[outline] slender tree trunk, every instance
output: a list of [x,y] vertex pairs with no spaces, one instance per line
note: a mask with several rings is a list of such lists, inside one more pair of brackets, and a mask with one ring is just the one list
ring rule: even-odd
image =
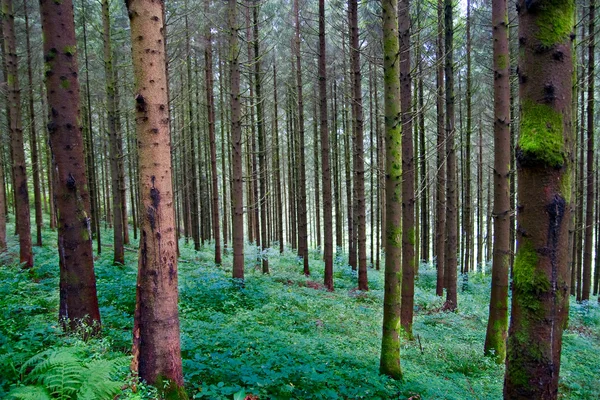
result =
[[380,268],[381,248],[385,245],[385,241],[382,240],[384,231],[382,228],[384,225],[382,215],[385,212],[382,206],[383,202],[383,186],[382,182],[384,174],[383,145],[384,139],[380,128],[379,113],[378,76],[377,71],[374,71],[374,83],[375,113],[374,117],[375,121],[376,141],[377,145],[376,166],[377,174],[376,178],[377,196],[376,219],[376,233],[377,237],[376,244],[376,254],[375,267],[379,272]]
[[483,258],[483,241],[484,243],[483,228],[484,215],[483,206],[483,134],[482,121],[480,116],[479,120],[478,137],[478,154],[477,185],[477,212],[478,216],[477,231],[477,245],[476,250],[477,264],[480,265],[482,271],[485,271],[485,261]]
[[513,273],[513,286],[511,319],[508,339],[504,397],[512,399],[557,399],[563,329],[567,321],[568,281],[568,235],[570,215],[570,185],[572,113],[572,46],[570,38],[573,27],[573,0],[544,4],[543,8],[524,0],[519,2],[519,74],[521,106],[520,133],[517,150],[518,194],[518,212],[517,251]]
[[306,183],[305,171],[304,136],[304,109],[302,88],[301,51],[300,47],[301,43],[300,29],[298,0],[294,0],[293,4],[294,8],[295,40],[296,73],[298,117],[298,147],[299,151],[298,158],[298,172],[299,176],[298,199],[298,256],[303,259],[303,271],[305,275],[310,275],[308,254],[307,231]]
[[466,128],[464,166],[463,176],[464,180],[464,196],[463,200],[464,208],[464,238],[465,242],[463,251],[464,257],[463,269],[465,274],[471,271],[473,248],[473,226],[472,219],[473,217],[471,191],[471,146],[472,124],[472,78],[471,55],[472,48],[471,29],[472,24],[471,9],[471,1],[467,0],[466,45],[466,59],[467,63],[466,80]]
[[400,84],[398,19],[398,6],[396,0],[382,0],[383,28],[384,95],[385,103],[386,163],[385,173],[386,177],[386,234],[385,249],[386,253],[382,345],[380,363],[380,373],[387,375],[395,379],[402,379],[402,373],[400,363],[400,319],[401,315],[400,294],[402,277],[400,260],[402,240],[401,223],[402,206],[399,197],[402,183],[402,145],[402,134],[400,120]]
[[349,31],[352,84],[352,92],[354,144],[354,180],[355,202],[355,212],[357,232],[356,233],[356,250],[358,258],[358,290],[368,290],[366,244],[366,225],[364,167],[364,127],[361,82],[360,59],[360,49],[358,27],[358,0],[349,0],[349,6],[348,10],[350,23]]
[[443,34],[444,30],[443,7],[443,0],[438,0],[437,9],[437,17],[438,21],[437,32],[436,62],[437,68],[436,78],[437,94],[436,100],[437,116],[437,173],[436,196],[436,213],[435,256],[437,267],[437,273],[436,296],[443,296],[443,290],[445,286],[445,269],[446,213],[446,142],[446,132],[444,126],[444,65],[443,61],[445,56]]
[[413,137],[413,115],[411,111],[412,105],[412,85],[410,47],[410,0],[400,0],[398,6],[399,46],[399,56],[401,95],[402,152],[402,277],[401,323],[405,333],[412,340],[412,331],[414,300],[415,257],[415,245],[416,241],[415,228],[415,171]]
[[40,4],[41,21],[44,40],[43,49],[46,61],[46,90],[50,114],[50,121],[48,125],[49,143],[52,150],[54,163],[54,202],[58,216],[58,242],[60,273],[60,294],[59,319],[73,330],[83,322],[93,326],[93,332],[98,332],[100,328],[100,320],[94,271],[91,227],[89,215],[90,206],[85,169],[83,138],[79,120],[80,116],[80,90],[77,78],[78,67],[75,50],[76,44],[72,0],[66,0],[57,5],[54,1],[42,0]]
[[[586,205],[584,243],[583,262],[582,268],[583,270],[581,300],[584,301],[589,300],[590,296],[592,277],[592,260],[593,238],[594,212],[594,137],[594,88],[595,72],[594,68],[595,58],[595,0],[590,0],[589,7],[589,20],[588,65],[588,87],[587,110],[587,146]],[[583,148],[583,141],[581,144]]]
[[225,130],[225,103],[223,97],[224,88],[223,81],[224,70],[220,51],[218,54],[219,60],[219,100],[220,122],[221,146],[221,163],[222,183],[223,219],[223,250],[225,254],[227,254],[228,242],[228,216],[227,209],[228,211],[227,194],[227,175],[226,148],[229,143],[226,137]]
[[333,124],[331,135],[332,139],[333,175],[334,179],[333,185],[334,189],[335,215],[336,237],[336,252],[343,251],[343,220],[341,187],[339,155],[338,134],[338,120],[337,83],[334,79],[333,86],[332,120]]
[[243,218],[242,149],[241,124],[240,85],[239,51],[238,36],[239,27],[237,20],[237,0],[228,0],[229,57],[230,73],[230,95],[232,158],[232,189],[231,193],[232,205],[232,226],[233,248],[234,253],[233,262],[233,278],[244,279],[244,251]]
[[116,117],[117,109],[116,102],[114,72],[113,69],[113,56],[111,46],[110,17],[108,0],[102,0],[103,41],[104,59],[104,68],[106,85],[107,107],[107,118],[110,148],[110,164],[112,188],[112,201],[114,237],[114,247],[113,264],[124,264],[124,249],[122,203],[121,199],[119,165],[121,155],[119,151],[119,136],[117,130]]
[[178,304],[177,256],[171,173],[171,148],[167,83],[164,19],[164,3],[147,0],[129,0],[127,6],[131,24],[132,54],[135,80],[136,126],[138,143],[139,175],[142,209],[146,211],[141,219],[141,232],[133,339],[133,370],[138,372],[141,379],[156,386],[163,397],[175,399],[187,399],[183,386],[182,365],[180,351]]
[[40,164],[38,160],[38,149],[33,92],[32,61],[30,38],[30,31],[28,11],[27,0],[24,0],[23,6],[24,8],[25,28],[27,59],[28,91],[28,99],[30,126],[30,147],[32,170],[34,194],[35,219],[36,227],[36,246],[42,246],[42,228],[43,224],[42,207],[40,187]]
[[7,91],[7,99],[9,114],[9,128],[12,156],[13,183],[15,200],[17,232],[19,236],[20,260],[24,267],[29,268],[33,267],[33,257],[30,224],[30,218],[29,197],[27,181],[21,113],[21,101],[18,70],[18,59],[17,55],[12,0],[2,0],[2,26],[4,41],[4,57],[6,73]]
[[489,307],[489,314],[484,351],[487,354],[493,354],[499,364],[505,361],[506,350],[506,342],[508,322],[508,271],[510,264],[510,220],[511,210],[509,188],[510,166],[510,75],[508,25],[508,9],[506,0],[494,0],[492,4],[492,29],[494,48],[494,186],[494,242],[492,272],[492,283]]
[[324,248],[324,260],[325,264],[324,275],[324,284],[330,292],[334,289],[333,276],[333,229],[331,179],[331,174],[329,156],[329,135],[328,126],[327,103],[326,39],[325,34],[325,0],[319,0],[319,56],[318,61],[319,83],[320,132],[322,172],[323,204]]
[[454,82],[453,45],[454,30],[453,23],[453,0],[444,0],[445,32],[445,45],[446,55],[445,62],[446,128],[447,178],[446,233],[445,270],[444,274],[446,282],[447,295],[444,308],[451,311],[456,310],[457,306],[457,252],[458,248],[457,235],[457,205],[458,195],[455,137],[455,115]]
[[[205,34],[205,75],[208,124],[208,131],[210,150],[212,194],[212,229],[215,246],[215,264],[220,265],[222,261],[221,256],[221,243],[219,219],[219,207],[217,162],[215,132],[215,119],[214,102],[213,85],[214,87],[213,76],[212,43],[211,24],[207,24]],[[206,0],[205,7],[206,13],[208,11],[211,1]]]
[[274,62],[273,67],[273,92],[274,114],[274,127],[273,131],[274,141],[274,146],[272,162],[273,162],[273,173],[275,177],[274,188],[275,192],[275,196],[278,214],[277,217],[277,239],[279,242],[279,252],[284,253],[283,219],[284,213],[284,202],[282,198],[283,184],[282,186],[280,167],[280,159],[279,154],[280,154],[278,122],[278,107],[277,84],[277,77],[276,66]]

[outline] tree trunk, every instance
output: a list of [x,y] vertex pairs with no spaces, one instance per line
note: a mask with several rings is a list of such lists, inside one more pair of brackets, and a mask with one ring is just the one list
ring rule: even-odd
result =
[[355,204],[355,215],[357,231],[356,234],[356,251],[358,258],[358,290],[368,290],[366,244],[366,223],[364,169],[364,127],[361,82],[360,59],[360,49],[358,27],[358,4],[357,0],[350,0],[348,8],[350,25],[349,37],[352,81],[352,101],[354,141],[354,178]]
[[445,274],[446,208],[446,151],[445,146],[446,138],[446,134],[444,126],[444,53],[444,45],[443,34],[444,30],[443,7],[443,0],[438,0],[437,9],[437,36],[436,59],[437,70],[436,77],[437,94],[436,98],[437,120],[437,173],[436,196],[436,229],[434,251],[436,262],[437,273],[436,296],[443,296],[443,290],[445,286]]
[[333,276],[333,228],[331,180],[331,174],[329,156],[329,139],[327,105],[327,84],[326,55],[325,18],[325,7],[324,0],[319,0],[319,55],[318,62],[319,84],[320,131],[322,174],[323,202],[324,249],[324,260],[325,264],[324,275],[324,284],[330,292],[334,289]]
[[273,92],[274,114],[274,127],[273,132],[274,142],[273,159],[272,157],[273,167],[273,173],[275,178],[274,185],[277,215],[277,239],[279,242],[279,252],[282,254],[284,250],[283,221],[284,215],[284,202],[282,198],[283,184],[282,186],[280,167],[280,150],[279,141],[278,118],[277,77],[276,67],[274,62],[273,67]]
[[[208,122],[208,131],[210,148],[212,195],[212,229],[215,246],[215,264],[220,265],[222,261],[221,256],[221,243],[219,219],[219,204],[218,185],[217,162],[215,132],[215,119],[214,102],[213,85],[214,87],[213,76],[212,43],[211,24],[207,24],[205,34],[205,77],[207,106]],[[208,11],[211,1],[206,0],[205,6],[205,10]]]
[[546,3],[542,6],[521,0],[519,4],[519,75],[521,104],[520,135],[517,148],[518,198],[518,210],[517,251],[514,268],[511,320],[508,339],[504,397],[512,399],[557,399],[558,387],[563,329],[567,320],[568,281],[568,234],[570,214],[570,195],[571,139],[572,62],[570,37],[573,27],[574,0]]
[[409,339],[412,339],[412,331],[414,300],[415,256],[415,245],[416,241],[415,228],[415,189],[414,185],[415,173],[413,138],[412,91],[411,63],[410,50],[410,0],[400,0],[398,7],[399,44],[399,58],[401,94],[402,154],[402,279],[401,323],[405,333]]
[[458,248],[457,237],[457,207],[458,193],[455,139],[455,109],[454,88],[453,39],[454,35],[453,18],[453,0],[444,0],[445,32],[445,46],[446,56],[445,60],[446,124],[447,181],[446,220],[446,233],[445,268],[444,275],[446,283],[447,295],[444,306],[445,310],[454,311],[457,307],[457,252]]
[[73,330],[84,322],[93,326],[93,331],[98,332],[100,328],[100,320],[94,271],[91,227],[89,215],[90,206],[85,169],[83,139],[80,123],[80,90],[77,78],[78,67],[75,50],[76,43],[72,0],[66,0],[57,5],[54,1],[42,0],[40,4],[41,21],[44,40],[43,49],[46,61],[46,88],[50,119],[48,126],[49,142],[53,154],[54,166],[54,200],[58,218],[58,240],[60,275],[60,295],[59,318]]
[[293,4],[294,8],[295,39],[296,72],[297,94],[298,122],[298,147],[299,151],[298,158],[298,175],[299,173],[298,187],[298,256],[303,259],[303,271],[306,276],[310,275],[308,254],[307,231],[306,182],[305,172],[304,135],[304,111],[302,87],[301,52],[300,46],[301,44],[299,14],[298,0],[294,0]]
[[12,0],[2,0],[2,26],[4,41],[4,57],[6,73],[7,99],[9,114],[9,128],[12,157],[13,183],[15,199],[17,233],[18,233],[20,250],[19,257],[20,263],[26,268],[31,268],[33,264],[33,257],[30,224],[30,218],[29,197],[27,181],[23,133],[21,115],[21,101],[18,70],[18,59],[17,55]]
[[489,309],[489,314],[484,351],[488,355],[493,354],[498,363],[504,362],[506,351],[506,342],[508,319],[508,271],[510,264],[510,221],[511,211],[509,187],[510,167],[510,75],[508,25],[508,9],[506,0],[494,0],[492,4],[492,29],[494,48],[494,186],[494,242],[492,272],[492,282]]
[[236,8],[237,4],[237,0],[228,0],[229,55],[230,73],[230,102],[231,118],[232,168],[232,188],[231,192],[232,210],[232,215],[233,259],[233,278],[244,279],[244,259],[243,210],[242,155],[241,118],[240,89],[240,70],[238,58],[239,54],[237,12]]
[[178,299],[177,256],[171,173],[171,149],[167,84],[164,20],[164,3],[147,0],[128,0],[127,5],[131,26],[132,54],[135,79],[136,127],[138,143],[139,176],[142,210],[140,225],[141,231],[133,338],[133,370],[138,372],[140,378],[157,387],[162,397],[176,399],[187,399],[183,386],[178,309]]
[[25,28],[27,59],[28,91],[28,99],[30,126],[30,146],[33,182],[36,231],[36,246],[42,246],[42,228],[43,224],[42,207],[40,185],[40,175],[41,165],[38,160],[38,150],[34,103],[33,91],[32,60],[30,40],[30,28],[29,24],[27,0],[24,0],[23,6],[24,8]]
[[473,247],[473,226],[472,219],[473,217],[471,191],[471,146],[472,124],[472,78],[471,55],[472,48],[471,29],[472,25],[471,18],[471,0],[467,0],[466,43],[466,59],[467,63],[466,80],[466,110],[465,155],[463,159],[465,163],[463,172],[464,184],[464,196],[463,200],[464,208],[464,247],[463,252],[464,256],[463,269],[465,274],[468,274],[471,270]]
[[[584,301],[589,300],[590,296],[592,277],[592,260],[593,238],[594,214],[594,119],[594,86],[595,74],[594,70],[595,54],[595,0],[590,0],[589,7],[589,30],[590,36],[588,40],[588,94],[587,103],[588,107],[587,112],[587,167],[586,184],[587,188],[586,195],[585,231],[584,235],[583,270],[581,300]],[[583,148],[583,141],[581,144]]]
[[117,131],[116,115],[117,111],[113,65],[113,56],[111,46],[110,17],[108,0],[102,0],[103,41],[104,61],[104,68],[106,85],[107,107],[107,118],[110,149],[110,164],[112,188],[112,201],[114,237],[114,249],[113,264],[124,264],[124,255],[122,202],[121,198],[119,165],[121,156],[119,149],[119,142],[120,138]]
[[400,72],[399,63],[398,6],[396,0],[384,0],[382,4],[383,26],[383,46],[384,80],[386,155],[386,207],[385,276],[382,345],[380,363],[380,373],[387,375],[395,379],[402,379],[402,373],[400,362],[400,294],[402,277],[400,260],[402,240],[401,223],[402,206],[399,197],[402,183],[402,134],[400,120]]

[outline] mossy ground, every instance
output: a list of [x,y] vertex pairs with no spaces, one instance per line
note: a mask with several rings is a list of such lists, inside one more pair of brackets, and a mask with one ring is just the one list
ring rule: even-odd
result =
[[[246,280],[243,289],[231,281],[231,254],[226,255],[222,267],[214,267],[212,250],[208,245],[199,253],[181,241],[180,273],[180,310],[183,364],[189,398],[230,399],[243,389],[263,399],[408,399],[483,399],[501,399],[504,367],[483,354],[489,296],[489,275],[470,274],[467,289],[459,294],[457,314],[440,312],[444,301],[435,296],[435,269],[421,264],[415,295],[414,341],[401,343],[401,358],[404,382],[397,382],[379,375],[383,287],[383,271],[369,270],[369,293],[356,291],[356,276],[339,257],[335,264],[335,292],[327,292],[322,284],[323,264],[317,251],[310,252],[312,277],[305,278],[295,256],[289,251],[280,256],[274,250],[269,253],[272,273],[265,277],[253,263],[258,253],[256,247],[246,246]],[[14,237],[9,237],[9,251],[0,256],[0,365],[0,399],[20,381],[19,368],[32,355],[53,346],[68,346],[71,339],[62,335],[56,321],[58,302],[58,267],[55,232],[44,231],[45,248],[35,248],[35,266],[30,274],[13,264],[19,253]],[[124,267],[111,265],[110,231],[105,231],[103,252],[95,262],[104,336],[87,343],[99,359],[117,357],[130,351],[137,263],[136,243],[129,244]],[[600,363],[600,308],[595,303],[587,305],[571,304],[569,329],[564,334],[560,389],[562,399],[596,399],[600,397]],[[133,380],[124,369],[120,377],[124,387],[121,399],[157,399],[156,390]]]

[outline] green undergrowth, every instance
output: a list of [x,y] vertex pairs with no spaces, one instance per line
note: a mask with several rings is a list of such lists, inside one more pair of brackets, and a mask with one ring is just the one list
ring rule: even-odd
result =
[[[397,382],[378,374],[383,292],[383,273],[369,268],[369,292],[356,291],[356,273],[349,268],[342,257],[336,257],[334,268],[335,292],[327,292],[322,284],[323,263],[317,250],[310,253],[311,277],[305,277],[298,259],[289,249],[281,255],[273,248],[263,255],[269,258],[270,275],[263,275],[257,259],[262,255],[255,246],[246,245],[246,278],[243,286],[231,279],[231,254],[225,255],[223,265],[214,266],[212,246],[206,245],[197,253],[191,245],[180,241],[181,258],[179,265],[181,344],[186,387],[190,398],[209,399],[243,398],[242,393],[266,399],[501,399],[504,368],[483,355],[490,281],[488,275],[475,274],[459,279],[459,311],[455,313],[442,312],[443,300],[435,295],[435,270],[430,265],[421,264],[415,292],[414,341],[404,341],[400,352],[405,381]],[[55,232],[44,231],[45,247],[35,249],[35,266],[30,273],[14,263],[19,254],[14,237],[9,238],[9,252],[0,255],[0,364],[0,399],[16,392],[44,390],[53,398],[62,398],[48,391],[44,379],[35,376],[33,357],[49,357],[67,354],[68,365],[80,365],[79,372],[94,361],[106,366],[106,390],[116,390],[119,399],[157,399],[156,389],[132,379],[127,370],[134,308],[137,259],[136,242],[127,246],[125,266],[112,266],[111,246],[104,247],[95,264],[103,328],[101,337],[83,341],[86,332],[62,333],[56,321],[58,310],[58,264]],[[586,305],[571,304],[569,328],[565,331],[560,389],[562,398],[593,399],[600,397],[600,367],[596,359],[600,349],[600,309],[594,302]],[[78,392],[84,383],[75,376],[72,390],[66,392],[65,399],[87,398]],[[110,244],[110,232],[105,231],[104,243]],[[112,393],[95,398],[114,398]]]

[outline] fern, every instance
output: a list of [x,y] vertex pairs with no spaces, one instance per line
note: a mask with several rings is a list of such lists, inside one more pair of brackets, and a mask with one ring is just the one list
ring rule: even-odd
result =
[[90,360],[84,357],[82,349],[77,347],[50,349],[37,354],[25,362],[21,368],[21,376],[27,375],[23,382],[31,386],[20,387],[10,392],[9,397],[15,399],[58,399],[63,400],[80,399],[111,399],[120,391],[121,383],[113,379],[114,375],[127,363],[127,358],[123,357],[111,360],[98,359]]

